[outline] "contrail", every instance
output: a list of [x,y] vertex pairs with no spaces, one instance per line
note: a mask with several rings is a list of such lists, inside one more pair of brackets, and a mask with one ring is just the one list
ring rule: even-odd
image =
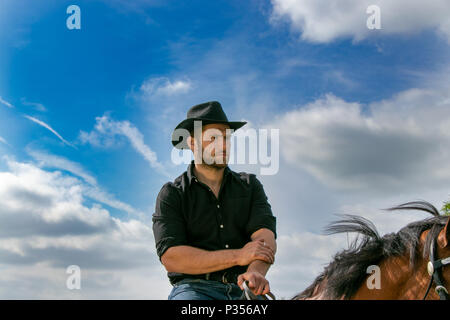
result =
[[0,142],[5,144],[9,146],[10,146],[8,142],[2,137],[0,135]]
[[26,117],[26,118],[38,124],[52,132],[55,135],[64,143],[76,149],[74,145],[73,145],[67,141],[57,132],[47,124],[44,122],[40,120],[30,116],[26,115],[23,116]]
[[2,98],[0,95],[0,103],[1,103],[10,108],[14,108],[14,106],[10,103],[3,99]]
[[38,150],[34,150],[27,147],[26,152],[36,160],[39,164],[39,166],[56,168],[64,170],[70,172],[75,175],[84,179],[88,183],[93,186],[97,186],[97,181],[95,177],[90,174],[79,164],[63,157],[54,155],[44,152]]

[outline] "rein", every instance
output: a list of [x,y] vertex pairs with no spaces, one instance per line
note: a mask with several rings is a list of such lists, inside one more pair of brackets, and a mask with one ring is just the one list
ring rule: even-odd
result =
[[[275,296],[270,292],[267,294],[259,296],[255,295],[249,288],[248,285],[248,281],[244,281],[243,283],[244,291],[244,295],[247,300],[261,300],[259,297],[263,298],[261,299],[264,300],[276,300]],[[270,298],[270,299],[268,298],[269,296]]]
[[450,257],[445,258],[436,260],[435,259],[436,238],[435,240],[434,238],[430,246],[429,261],[427,265],[427,270],[430,277],[429,283],[425,294],[422,300],[425,300],[434,282],[436,284],[435,291],[439,296],[441,300],[449,300],[449,295],[448,291],[444,285],[442,278],[441,269],[446,265],[450,264]]

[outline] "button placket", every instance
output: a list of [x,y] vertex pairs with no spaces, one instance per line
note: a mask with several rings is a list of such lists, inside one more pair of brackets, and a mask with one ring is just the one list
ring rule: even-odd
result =
[[[224,225],[222,220],[221,207],[219,199],[222,199],[221,195],[223,190],[224,182],[227,180],[222,181],[222,185],[221,185],[219,193],[219,197],[217,198],[210,187],[200,181],[198,181],[197,177],[194,176],[194,181],[202,185],[207,189],[214,199],[216,203],[217,215],[217,219],[219,226],[220,231],[224,231]],[[230,246],[227,243],[223,245],[227,250]],[[223,242],[222,243],[226,242],[224,240],[222,235],[221,237]]]
[[[220,231],[222,232],[224,228],[223,219],[222,221],[221,207],[217,200],[216,206],[217,210],[218,218],[219,228],[219,232]],[[225,244],[224,246],[227,250],[229,248],[229,244]],[[223,242],[221,243],[226,242],[223,240],[225,240],[223,235],[222,233],[221,239]]]
[[[221,207],[219,202],[223,197],[223,191],[225,183],[228,177],[226,176],[225,176],[222,182],[220,187],[218,196],[217,205],[219,225],[219,231],[223,231],[224,230],[224,226],[221,213]],[[229,244],[225,244],[225,248],[227,249],[229,248]],[[223,232],[221,238],[223,242],[224,240]]]

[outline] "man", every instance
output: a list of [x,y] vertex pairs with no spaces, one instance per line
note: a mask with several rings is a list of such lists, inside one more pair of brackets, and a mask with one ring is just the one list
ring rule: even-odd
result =
[[243,282],[247,281],[252,292],[257,295],[263,295],[270,292],[269,283],[265,277],[270,265],[274,263],[276,248],[276,219],[273,215],[262,185],[254,174],[237,173],[228,168],[230,131],[237,130],[247,122],[229,122],[219,102],[209,101],[192,107],[187,113],[187,118],[176,127],[172,136],[172,144],[179,149],[191,149],[194,153],[194,159],[184,173],[171,182],[164,184],[158,195],[152,221],[157,253],[168,274],[170,282],[173,286],[169,299],[197,300],[216,299],[238,299],[242,297]]

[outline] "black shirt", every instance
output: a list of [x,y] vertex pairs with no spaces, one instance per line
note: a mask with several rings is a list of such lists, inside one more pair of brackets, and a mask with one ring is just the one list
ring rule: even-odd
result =
[[[193,170],[195,165],[193,159],[186,171],[172,182],[165,183],[157,196],[155,212],[152,217],[154,235],[157,252],[159,259],[170,246],[187,245],[207,250],[240,249],[251,240],[251,234],[261,228],[267,228],[274,232],[276,239],[276,219],[273,214],[262,185],[255,175],[243,172],[237,173],[233,171],[227,166],[224,170],[224,174],[218,198],[214,194],[210,188],[195,177]],[[246,271],[247,266],[236,266],[226,270],[239,274]],[[182,276],[184,274],[169,272],[168,276],[171,281]]]

